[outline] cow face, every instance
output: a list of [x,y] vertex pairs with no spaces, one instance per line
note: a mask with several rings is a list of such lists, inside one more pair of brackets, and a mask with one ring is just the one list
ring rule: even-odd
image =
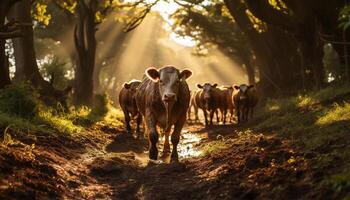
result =
[[141,82],[142,81],[135,80],[133,80],[127,83],[124,83],[124,86],[122,86],[133,94],[135,94],[137,89]]
[[210,83],[206,83],[203,85],[197,84],[197,87],[203,90],[203,98],[205,105],[206,109],[209,109],[210,102],[212,98],[213,94],[213,90],[217,87],[217,84],[216,83],[212,85]]
[[168,66],[162,68],[158,70],[154,68],[149,68],[146,70],[146,74],[152,81],[160,83],[159,84],[159,91],[161,98],[164,103],[174,103],[177,99],[179,97],[177,97],[180,85],[182,81],[184,81],[192,75],[191,71],[186,69],[180,72],[174,67]]
[[249,89],[254,87],[255,86],[251,85],[242,84],[238,86],[236,85],[233,87],[237,90],[239,90],[238,95],[239,93],[239,99],[240,101],[244,101],[248,100],[248,91]]

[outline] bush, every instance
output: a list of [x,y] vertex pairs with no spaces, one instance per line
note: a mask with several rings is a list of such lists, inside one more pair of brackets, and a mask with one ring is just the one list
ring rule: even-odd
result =
[[35,89],[28,84],[20,84],[18,85],[11,85],[4,89],[0,90],[0,112],[6,113],[11,115],[15,115],[23,118],[30,119],[38,115],[39,111],[40,104],[39,95],[35,90]]
[[91,113],[89,114],[91,119],[92,118],[94,121],[105,117],[108,113],[111,107],[111,102],[108,95],[105,93],[101,94],[99,94],[95,95],[94,100],[94,104]]

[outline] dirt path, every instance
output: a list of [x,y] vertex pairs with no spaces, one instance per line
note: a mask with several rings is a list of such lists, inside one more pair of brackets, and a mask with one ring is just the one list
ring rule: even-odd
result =
[[[54,167],[63,179],[68,181],[69,192],[64,193],[64,197],[70,199],[233,199],[237,198],[250,199],[258,196],[269,197],[269,188],[275,187],[277,183],[284,185],[279,193],[287,195],[300,195],[293,192],[299,188],[288,188],[289,182],[293,185],[302,184],[302,177],[307,164],[296,155],[288,144],[272,137],[267,137],[260,135],[255,135],[248,132],[237,132],[235,125],[220,125],[210,128],[206,128],[200,124],[194,124],[184,127],[179,147],[180,163],[169,163],[169,157],[162,157],[162,164],[148,164],[147,148],[148,144],[145,139],[134,139],[122,131],[112,131],[100,132],[106,136],[105,142],[96,147],[89,149],[78,158],[70,160],[63,165],[55,165]],[[162,140],[160,140],[159,149],[162,150]],[[260,191],[267,191],[266,195]]]
[[[169,163],[169,157],[163,157],[161,164],[148,164],[147,148],[149,143],[144,139],[135,139],[117,127],[94,127],[83,134],[79,144],[66,138],[37,142],[45,145],[39,146],[33,150],[35,160],[29,160],[25,155],[19,156],[12,152],[13,156],[4,151],[0,152],[0,171],[11,171],[12,176],[3,175],[4,179],[0,180],[0,197],[11,197],[15,199],[45,199],[49,198],[78,199],[256,199],[293,199],[303,197],[307,199],[313,198],[319,194],[310,191],[317,172],[310,173],[308,162],[286,141],[279,139],[272,135],[267,136],[255,133],[245,129],[239,129],[234,125],[217,125],[207,129],[202,124],[192,124],[184,127],[180,142],[179,149],[180,163]],[[162,153],[162,139],[158,148]]]
[[[89,150],[78,158],[74,159],[63,165],[59,165],[53,166],[57,169],[58,173],[63,175],[65,180],[69,180],[71,190],[66,197],[68,198],[109,199],[152,199],[175,198],[180,197],[181,191],[188,189],[188,187],[196,184],[196,179],[191,171],[187,169],[190,161],[201,155],[200,145],[205,141],[209,140],[208,133],[204,131],[196,131],[203,129],[202,125],[184,127],[179,146],[179,156],[182,163],[173,163],[169,164],[169,156],[160,155],[160,164],[148,165],[148,156],[147,151],[148,143],[144,138],[136,139],[128,135],[122,131],[115,133],[103,133],[108,135],[106,142],[98,148]],[[159,144],[160,153],[163,146],[163,138],[161,138]]]

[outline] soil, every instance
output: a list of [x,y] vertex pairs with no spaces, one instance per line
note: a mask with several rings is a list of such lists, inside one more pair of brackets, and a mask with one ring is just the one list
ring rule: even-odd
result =
[[[312,161],[315,157],[315,152],[305,153],[295,148],[290,141],[278,137],[273,134],[264,134],[254,133],[245,128],[234,125],[217,125],[207,128],[199,123],[185,125],[183,130],[179,148],[180,162],[169,163],[169,155],[162,155],[159,164],[148,163],[148,141],[143,138],[136,139],[129,135],[120,127],[110,127],[99,125],[94,125],[76,138],[59,136],[53,137],[37,137],[36,146],[31,148],[26,145],[32,143],[25,140],[0,148],[0,199],[323,199],[327,197],[332,198],[332,194],[327,189],[316,187],[324,174],[324,169],[313,167]],[[159,152],[162,152],[162,139],[159,143]]]

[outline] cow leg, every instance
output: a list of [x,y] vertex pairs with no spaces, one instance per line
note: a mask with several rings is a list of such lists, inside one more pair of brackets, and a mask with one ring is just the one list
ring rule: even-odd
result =
[[205,125],[208,126],[207,112],[204,108],[203,111],[203,112],[205,120]]
[[252,121],[254,113],[254,109],[252,108],[250,108],[250,118]]
[[218,125],[220,121],[219,116],[219,111],[217,108],[215,111],[216,117],[216,121]]
[[230,119],[229,117],[230,120],[229,121],[230,123],[233,122],[233,109],[230,109]]
[[239,108],[237,108],[236,111],[237,119],[237,123],[240,124],[241,122],[241,112]]
[[131,119],[130,114],[126,109],[123,109],[125,122],[126,129],[127,133],[132,134],[132,132],[130,124]]
[[150,111],[146,111],[146,118],[145,116],[146,126],[148,131],[149,147],[149,158],[153,160],[157,160],[158,156],[157,142],[158,142],[159,137],[156,126],[156,121],[152,115],[153,115]]
[[137,118],[137,123],[136,136],[139,137],[137,136],[141,135],[141,131],[140,128],[142,121],[142,117],[141,113],[138,113]]
[[198,112],[198,107],[197,106],[193,106],[194,108],[195,117],[195,121],[198,122],[199,121]]
[[169,136],[171,128],[170,130],[170,127],[167,131],[166,129],[164,133],[165,137],[163,150],[163,154],[165,155],[169,155],[167,154],[170,153],[170,149]]
[[190,122],[191,120],[191,106],[189,106],[187,113],[187,118]]
[[244,121],[247,122],[248,121],[249,109],[247,106],[244,110]]
[[[217,109],[215,112],[215,110],[211,110],[210,113],[210,125],[213,125],[213,121],[214,113],[217,113]],[[218,114],[217,117],[218,119]]]
[[223,110],[222,110],[223,124],[226,124],[226,118],[227,110],[225,109]]
[[171,162],[177,162],[178,160],[178,155],[177,148],[180,138],[180,134],[185,122],[186,117],[182,117],[175,123],[174,130],[171,136],[171,140],[173,147],[171,155]]

